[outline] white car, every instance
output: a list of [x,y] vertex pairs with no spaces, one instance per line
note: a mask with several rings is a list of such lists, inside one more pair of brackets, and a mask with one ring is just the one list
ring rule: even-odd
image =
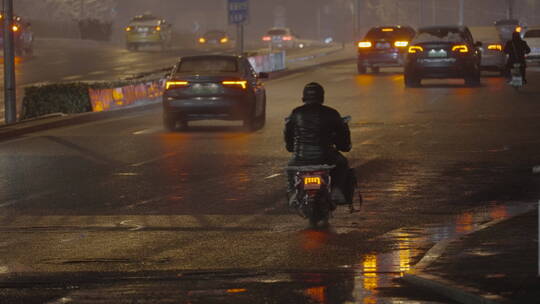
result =
[[528,27],[526,31],[523,36],[523,38],[527,43],[531,49],[531,53],[529,53],[526,57],[527,61],[536,63],[540,63],[540,27]]
[[505,45],[498,30],[495,26],[488,26],[484,27],[471,27],[470,30],[475,40],[483,43],[479,49],[481,53],[481,69],[484,70],[499,72],[501,76],[504,75],[506,66],[507,58],[506,54],[504,52],[504,47]]

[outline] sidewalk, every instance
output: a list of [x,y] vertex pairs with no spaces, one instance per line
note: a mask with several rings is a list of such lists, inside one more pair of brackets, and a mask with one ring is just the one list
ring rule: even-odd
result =
[[444,249],[444,253],[430,264],[404,276],[404,281],[422,287],[431,289],[436,292],[447,296],[461,303],[510,303],[529,304],[540,303],[540,279],[538,275],[538,210],[534,210],[463,237],[452,242]]

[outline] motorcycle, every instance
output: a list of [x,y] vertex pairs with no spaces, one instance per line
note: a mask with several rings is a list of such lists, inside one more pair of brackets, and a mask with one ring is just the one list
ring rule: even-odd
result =
[[336,166],[324,165],[318,166],[310,166],[288,167],[287,170],[291,170],[296,172],[294,181],[296,200],[296,206],[294,206],[300,216],[309,219],[310,225],[316,227],[319,222],[323,222],[324,225],[327,225],[332,212],[336,208],[336,204],[331,199],[331,185],[332,187],[330,171]]
[[[326,227],[333,211],[337,208],[337,204],[331,199],[332,184],[331,171],[336,167],[332,165],[323,164],[321,165],[299,166],[290,166],[285,170],[294,172],[295,205],[293,206],[301,217],[308,219],[311,226],[316,227],[320,222]],[[354,169],[350,168],[347,176],[346,187],[344,194],[347,199],[351,214],[359,211],[354,208],[352,203],[357,183],[356,177]],[[352,119],[348,116],[343,118],[344,123],[348,123]],[[362,205],[362,198],[359,193],[359,201]]]
[[516,91],[523,87],[523,79],[521,71],[521,64],[519,63],[514,63],[511,69],[511,80],[509,81],[509,85],[513,87]]

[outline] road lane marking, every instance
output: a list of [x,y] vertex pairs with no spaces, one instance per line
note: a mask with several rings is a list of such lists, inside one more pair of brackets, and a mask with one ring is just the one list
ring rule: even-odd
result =
[[178,152],[170,152],[159,157],[148,160],[130,165],[132,167],[139,167],[156,162],[172,157],[178,154]]
[[139,135],[150,134],[156,133],[164,129],[160,127],[153,127],[155,128],[150,128],[144,129],[137,131],[136,131],[131,134],[135,135]]
[[136,224],[131,224],[129,223],[133,221],[131,220],[125,220],[121,222],[120,223],[121,226],[132,227],[127,230],[133,231],[137,231],[145,228],[144,226]]
[[81,75],[76,75],[72,76],[68,76],[61,79],[63,80],[76,80],[81,79],[85,76]]
[[109,73],[106,71],[95,71],[88,74],[89,75],[93,75],[91,76],[97,75],[101,75]]
[[50,191],[46,191],[38,193],[31,195],[18,199],[14,199],[1,204],[0,203],[0,208],[2,208],[10,206],[16,204],[20,202],[31,200],[38,198],[54,193],[56,191],[48,190]]
[[282,175],[282,173],[275,173],[277,174],[273,174],[264,178],[265,179],[271,179]]

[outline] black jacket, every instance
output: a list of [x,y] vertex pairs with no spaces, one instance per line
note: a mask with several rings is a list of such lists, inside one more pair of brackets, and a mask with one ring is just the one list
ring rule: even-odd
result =
[[519,39],[521,40],[511,40],[506,43],[504,50],[505,53],[509,55],[508,61],[511,63],[525,63],[525,55],[530,53],[532,51],[526,42],[526,41]]
[[287,120],[284,133],[287,151],[294,152],[295,159],[300,161],[317,162],[323,162],[333,159],[336,149],[340,151],[347,152],[351,150],[350,130],[337,111],[329,107],[315,103],[310,103],[299,107],[293,110],[291,115]]

